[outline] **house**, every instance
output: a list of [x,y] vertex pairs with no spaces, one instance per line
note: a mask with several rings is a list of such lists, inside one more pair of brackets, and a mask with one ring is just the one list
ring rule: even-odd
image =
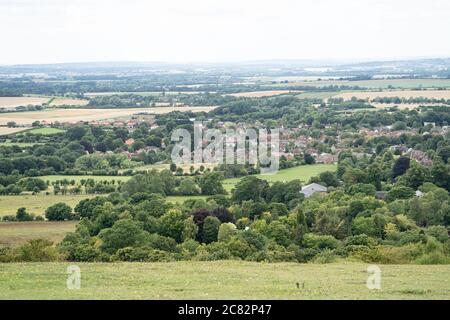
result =
[[316,183],[313,183],[302,187],[300,193],[304,194],[305,198],[307,198],[314,194],[315,193],[319,192],[320,193],[326,193],[327,191],[327,187],[321,185]]

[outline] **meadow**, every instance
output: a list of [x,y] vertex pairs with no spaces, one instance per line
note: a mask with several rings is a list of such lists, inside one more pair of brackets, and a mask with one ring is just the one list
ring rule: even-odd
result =
[[76,263],[81,271],[81,288],[69,290],[66,284],[68,266],[75,263],[14,263],[0,264],[0,299],[450,299],[450,265],[380,265],[381,273],[381,289],[367,289],[366,282],[368,277],[367,264],[361,263],[306,264],[290,263],[263,263],[240,261],[212,261],[208,262],[187,261],[161,263]]
[[[299,166],[278,171],[276,174],[270,175],[256,175],[256,177],[266,180],[270,183],[279,181],[286,182],[291,180],[298,179],[305,183],[312,177],[317,175],[325,171],[336,171],[336,165],[314,164],[316,165],[307,165]],[[241,178],[233,178],[231,179],[225,179],[224,184],[225,190],[230,191]]]
[[26,208],[28,213],[31,213],[37,215],[44,215],[46,208],[59,202],[63,202],[74,208],[80,201],[84,199],[93,197],[95,195],[52,195],[39,194],[37,195],[16,195],[0,196],[0,216],[11,215],[15,215],[18,209],[22,207]]
[[56,222],[42,221],[35,221],[31,222],[0,222],[0,246],[4,245],[7,246],[15,246],[20,245],[32,239],[42,238],[47,239],[55,243],[60,242],[68,232],[73,232],[78,221],[60,221]]

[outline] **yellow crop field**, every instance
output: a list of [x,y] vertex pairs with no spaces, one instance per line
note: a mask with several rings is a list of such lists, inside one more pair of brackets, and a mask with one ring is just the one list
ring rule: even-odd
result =
[[164,107],[142,108],[112,109],[55,109],[42,111],[22,112],[15,112],[0,114],[0,125],[5,125],[9,122],[13,121],[20,125],[29,125],[36,121],[45,121],[49,123],[60,122],[69,122],[90,121],[110,119],[127,116],[139,113],[162,114],[174,111],[179,111],[208,112],[214,109],[216,107],[186,107]]

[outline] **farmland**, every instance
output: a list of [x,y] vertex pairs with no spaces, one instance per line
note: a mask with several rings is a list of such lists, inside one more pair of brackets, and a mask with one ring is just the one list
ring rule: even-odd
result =
[[88,100],[80,99],[60,98],[54,98],[50,103],[49,105],[52,106],[70,105],[75,106],[83,106],[87,105],[89,101]]
[[140,108],[118,109],[55,109],[43,111],[21,112],[13,112],[5,114],[0,114],[0,125],[6,125],[7,122],[13,121],[20,125],[30,125],[35,121],[45,121],[49,123],[60,122],[70,122],[89,121],[111,119],[126,116],[130,116],[134,114],[141,113],[161,114],[176,111],[183,111],[206,112],[215,108],[213,107],[155,107],[151,108]]
[[334,96],[334,98],[342,98],[345,100],[349,100],[353,97],[360,99],[364,99],[373,100],[374,98],[381,97],[379,98],[388,97],[411,98],[417,98],[442,99],[450,99],[450,90],[390,90],[388,91],[363,91],[345,92]]
[[249,98],[265,97],[274,96],[284,94],[295,93],[299,93],[299,91],[283,90],[271,90],[267,91],[259,91],[247,92],[243,92],[228,94],[229,96],[240,97],[251,97]]
[[295,81],[287,83],[267,84],[264,86],[276,86],[281,87],[290,86],[294,87],[299,86],[326,87],[327,86],[357,86],[368,89],[383,89],[394,88],[403,89],[426,88],[450,88],[450,79],[379,79],[375,80],[331,80],[309,81]]
[[12,109],[19,106],[36,105],[41,105],[49,101],[50,98],[46,97],[0,97],[0,109],[3,108],[8,109]]
[[450,266],[392,265],[380,265],[381,272],[381,290],[371,290],[366,287],[368,265],[361,263],[335,263],[331,264],[265,263],[238,261],[217,261],[207,262],[181,261],[164,263],[76,263],[81,269],[81,288],[77,290],[68,290],[66,286],[67,275],[66,269],[71,263],[13,263],[1,265],[0,274],[0,299],[450,299]]
[[75,230],[75,227],[78,222],[74,221],[52,222],[44,221],[37,221],[33,222],[0,222],[0,246],[4,245],[9,246],[16,246],[24,243],[29,240],[40,238],[46,239],[56,243],[62,240],[67,233]]
[[16,128],[4,127],[0,127],[0,136],[5,135],[15,134],[16,133],[27,130],[29,128],[20,127],[22,128]]

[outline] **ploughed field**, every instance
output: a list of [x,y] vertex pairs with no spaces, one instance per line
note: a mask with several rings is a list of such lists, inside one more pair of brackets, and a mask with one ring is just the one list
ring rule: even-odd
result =
[[[0,299],[450,299],[450,265],[379,265],[381,272],[381,289],[369,289],[366,284],[368,279],[367,264],[361,263],[308,264],[288,263],[263,263],[240,261],[213,261],[207,262],[189,261],[154,263],[22,263],[0,264]],[[67,267],[74,264],[80,267],[81,275],[81,289],[68,289],[66,284],[68,278]]]

